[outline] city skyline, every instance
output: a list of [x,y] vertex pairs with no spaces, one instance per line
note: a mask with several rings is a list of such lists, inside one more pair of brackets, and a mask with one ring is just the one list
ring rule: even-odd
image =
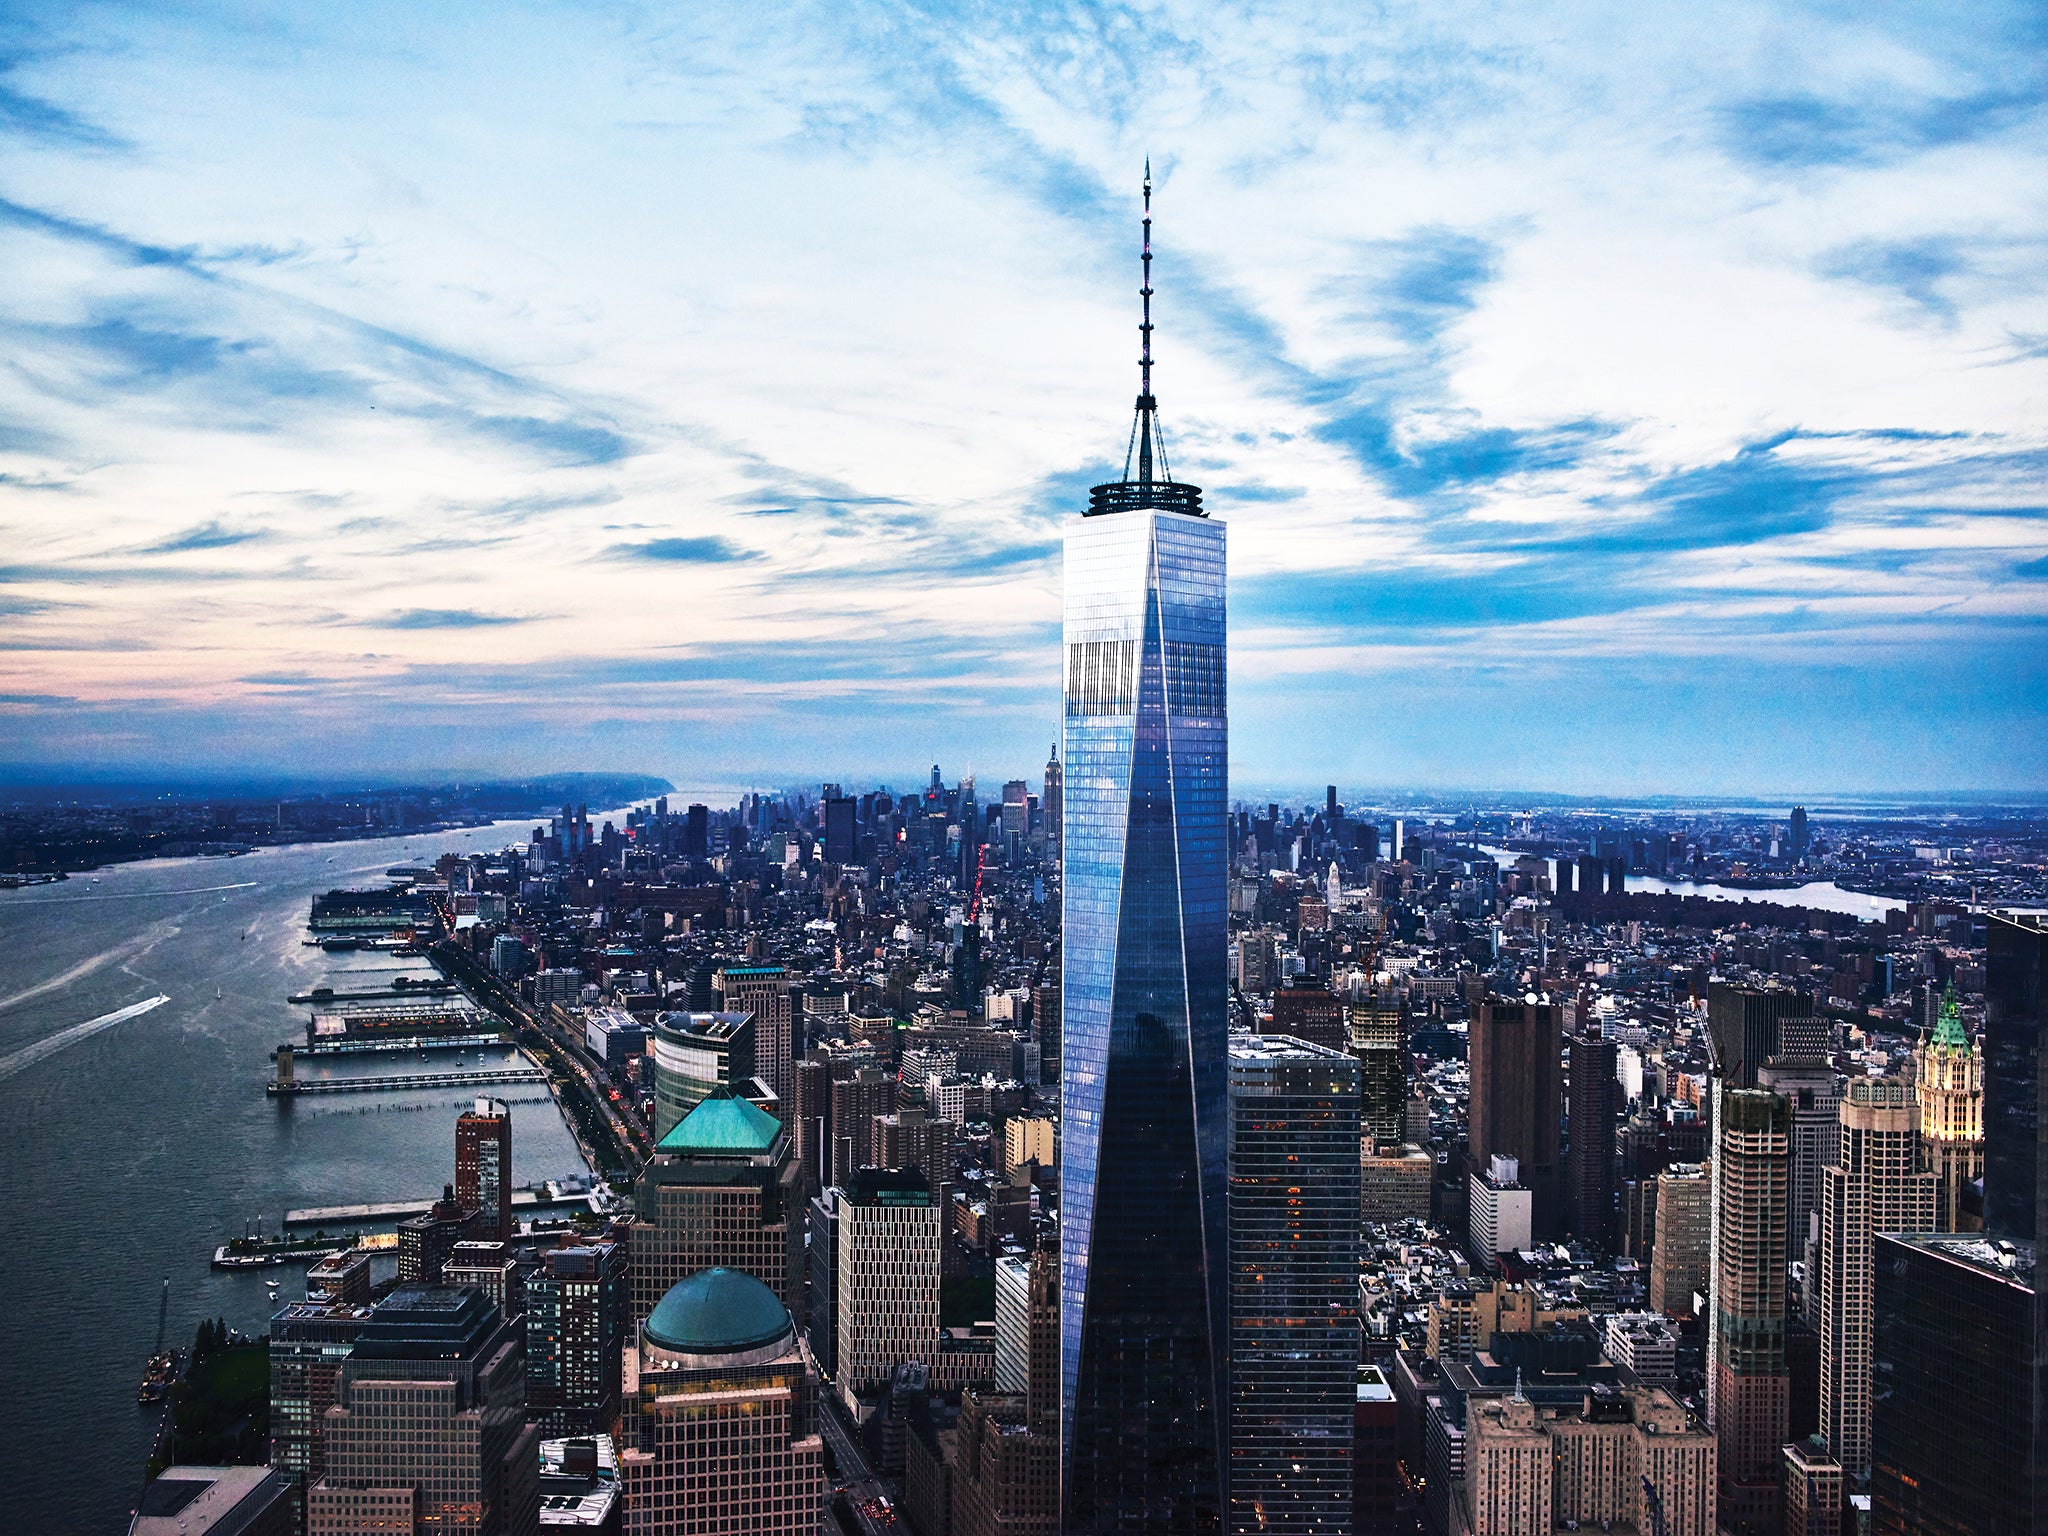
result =
[[1497,782],[1503,742],[1538,784],[1571,794],[2033,791],[2048,785],[2040,715],[2048,543],[2037,509],[2044,293],[2024,254],[2038,243],[2039,77],[2018,7],[1950,22],[1753,8],[1611,19],[1152,15],[951,18],[820,11],[773,39],[734,16],[458,19],[66,10],[0,31],[0,256],[15,279],[0,314],[19,366],[0,386],[0,703],[18,767],[277,769],[313,734],[328,765],[529,771],[591,761],[737,775],[764,759],[854,762],[913,727],[947,761],[1032,762],[1058,711],[1057,518],[1114,468],[1095,427],[1127,391],[1129,274],[1118,259],[1147,151],[1172,216],[1161,252],[1178,461],[1235,530],[1240,779],[1446,786]]

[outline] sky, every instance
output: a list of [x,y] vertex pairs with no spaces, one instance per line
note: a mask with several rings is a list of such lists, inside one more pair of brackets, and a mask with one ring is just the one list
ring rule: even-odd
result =
[[1233,782],[1697,794],[2048,790],[2048,13],[2036,5],[498,5],[0,4],[0,766],[357,775],[619,769],[708,783],[1036,773],[1059,729],[1060,527],[1122,463],[1136,386],[1139,180],[1155,176],[1156,383],[1173,469],[1229,527]]

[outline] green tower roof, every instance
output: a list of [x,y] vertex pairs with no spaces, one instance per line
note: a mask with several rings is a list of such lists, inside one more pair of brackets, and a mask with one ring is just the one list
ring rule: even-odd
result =
[[760,1154],[771,1150],[782,1126],[776,1118],[746,1100],[734,1097],[722,1087],[697,1105],[662,1138],[656,1151],[668,1153]]
[[729,1354],[767,1347],[790,1334],[793,1326],[787,1309],[767,1286],[746,1273],[721,1267],[697,1272],[671,1288],[651,1312],[643,1326],[646,1339],[657,1347],[688,1355]]
[[1959,1004],[1952,980],[1945,989],[1932,1036],[1932,1044],[1937,1047],[1965,1051],[1970,1050],[1970,1039],[1960,1019]]

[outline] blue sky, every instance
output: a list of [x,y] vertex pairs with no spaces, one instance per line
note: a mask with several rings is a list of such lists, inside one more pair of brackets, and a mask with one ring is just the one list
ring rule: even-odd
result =
[[1121,459],[1134,385],[1137,179],[1149,153],[1158,182],[1159,389],[1175,467],[1231,526],[1233,772],[1240,783],[1700,793],[2048,789],[2048,14],[2033,6],[498,6],[494,7],[0,4],[0,763],[372,773],[625,767],[697,782],[908,773],[932,759],[997,778],[1039,761],[1057,732],[1059,524]]

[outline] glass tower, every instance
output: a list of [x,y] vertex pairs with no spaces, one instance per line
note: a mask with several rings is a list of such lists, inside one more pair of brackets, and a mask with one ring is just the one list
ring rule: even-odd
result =
[[1224,529],[1202,515],[1199,488],[1170,479],[1150,391],[1149,167],[1147,171],[1143,382],[1123,480],[1094,488],[1089,510],[1065,528],[1064,904],[1061,1209],[1062,1529],[1090,1533],[1219,1532],[1225,1503],[1227,884]]

